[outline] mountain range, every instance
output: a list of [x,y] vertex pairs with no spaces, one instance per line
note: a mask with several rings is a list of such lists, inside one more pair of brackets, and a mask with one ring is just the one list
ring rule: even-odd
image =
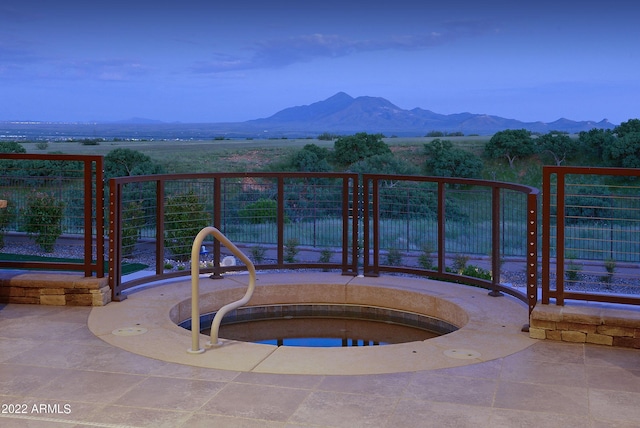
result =
[[408,110],[400,108],[384,98],[364,96],[354,98],[343,92],[339,92],[328,99],[308,105],[286,108],[269,117],[239,123],[245,130],[258,128],[262,128],[270,134],[303,132],[309,134],[327,132],[339,134],[349,134],[357,132],[382,133],[388,136],[394,135],[403,136],[422,136],[430,132],[437,131],[446,133],[461,132],[465,135],[475,134],[482,135],[491,135],[504,129],[527,129],[533,132],[546,133],[552,131],[562,131],[573,133],[590,130],[594,128],[612,129],[616,126],[605,119],[599,122],[591,121],[574,121],[562,118],[550,123],[539,122],[527,122],[490,115],[469,113],[447,114],[440,114],[420,108]]
[[143,118],[135,118],[113,122],[69,123],[45,122],[0,122],[0,140],[16,139],[21,140],[57,140],[71,138],[96,138],[183,139],[244,138],[313,138],[324,133],[336,135],[350,135],[358,132],[381,133],[387,136],[421,137],[434,132],[451,133],[461,133],[465,135],[491,135],[506,129],[525,129],[542,134],[554,131],[573,133],[595,129],[612,129],[616,126],[605,119],[599,122],[589,121],[574,121],[563,118],[550,123],[538,122],[527,122],[490,115],[469,113],[441,114],[420,108],[405,110],[380,97],[360,96],[355,99],[342,91],[331,97],[313,104],[287,108],[265,118],[232,123],[172,123]]

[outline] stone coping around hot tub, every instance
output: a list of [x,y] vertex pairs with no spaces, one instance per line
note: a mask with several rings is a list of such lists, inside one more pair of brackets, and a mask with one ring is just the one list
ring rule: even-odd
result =
[[[371,278],[345,276],[335,273],[303,272],[258,274],[255,297],[249,303],[254,306],[270,302],[286,303],[301,300],[312,302],[331,300],[369,304],[384,302],[384,306],[412,310],[422,302],[431,302],[443,318],[462,328],[454,332],[424,341],[373,347],[325,348],[284,347],[224,340],[221,347],[206,349],[202,354],[191,354],[191,333],[177,325],[176,321],[190,318],[191,281],[178,281],[136,291],[123,301],[92,309],[89,319],[89,328],[96,336],[113,345],[134,353],[161,360],[193,366],[248,372],[285,374],[344,375],[378,374],[425,370],[459,366],[491,360],[515,353],[536,342],[520,329],[527,320],[527,306],[508,296],[492,297],[483,289],[425,279],[390,276]],[[248,275],[228,275],[222,279],[212,280],[205,276],[200,277],[201,311],[228,303],[202,300],[203,296],[215,297],[243,295],[249,280]],[[141,331],[138,335],[118,335],[113,333],[125,329]],[[201,348],[209,341],[209,336],[199,335]],[[469,358],[451,357],[468,354]]]
[[590,303],[586,302],[582,304],[573,303],[562,306],[547,304],[538,304],[532,312],[530,322],[530,338],[582,343],[590,343],[602,345],[640,349],[640,311],[636,308],[625,308],[620,305]]
[[0,272],[0,303],[8,303],[71,306],[105,306],[111,299],[111,292],[107,278],[86,277],[81,274],[73,273],[55,273],[51,272],[41,273],[10,272]]
[[[256,307],[273,305],[302,304],[323,305],[323,304],[377,307],[418,314],[442,320],[459,328],[463,327],[470,319],[463,308],[450,301],[431,294],[426,294],[404,289],[366,285],[334,284],[311,284],[268,284],[257,286],[251,300],[245,307]],[[247,288],[236,287],[205,293],[200,296],[200,315],[217,311],[225,304],[241,299]],[[191,298],[182,301],[173,307],[170,312],[171,319],[178,325],[191,317]]]

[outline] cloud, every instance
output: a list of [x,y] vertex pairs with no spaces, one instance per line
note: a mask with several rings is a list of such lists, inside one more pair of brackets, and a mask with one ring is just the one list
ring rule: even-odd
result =
[[0,79],[16,78],[20,78],[26,75],[31,75],[34,68],[44,60],[34,51],[28,43],[13,37],[5,33],[0,33]]
[[336,58],[361,53],[385,50],[424,50],[432,47],[454,42],[459,39],[485,35],[497,31],[494,25],[487,21],[453,21],[443,24],[441,29],[418,35],[396,35],[381,39],[372,39],[358,40],[334,34],[314,34],[278,39],[273,39],[257,42],[249,50],[250,54],[245,57],[222,54],[215,54],[213,59],[196,63],[191,67],[191,71],[197,73],[219,73],[244,70],[271,68],[280,68],[297,63],[307,62],[317,58]]
[[135,61],[119,59],[101,60],[84,60],[76,61],[57,58],[33,58],[28,61],[0,63],[0,78],[16,80],[48,80],[55,81],[86,80],[119,82],[136,80],[150,73],[150,69]]
[[125,59],[109,59],[107,60],[86,60],[68,63],[59,63],[58,68],[64,76],[75,78],[88,79],[103,81],[127,81],[136,79],[149,73],[150,69],[139,62]]

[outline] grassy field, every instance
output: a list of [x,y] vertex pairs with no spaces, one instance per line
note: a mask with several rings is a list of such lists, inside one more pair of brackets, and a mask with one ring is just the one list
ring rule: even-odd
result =
[[[263,171],[270,164],[281,162],[308,144],[314,144],[331,150],[334,146],[334,141],[311,139],[239,139],[235,140],[191,140],[137,141],[109,141],[101,142],[97,145],[84,145],[78,142],[50,142],[44,150],[35,142],[27,142],[21,143],[29,153],[38,154],[58,152],[68,154],[105,155],[116,148],[126,148],[136,150],[147,155],[171,173],[200,172],[218,172]],[[426,137],[416,138],[387,138],[383,140],[389,145],[396,156],[418,166],[424,163],[424,144],[435,139]],[[458,147],[464,148],[479,155],[490,137],[479,137],[445,137]]]

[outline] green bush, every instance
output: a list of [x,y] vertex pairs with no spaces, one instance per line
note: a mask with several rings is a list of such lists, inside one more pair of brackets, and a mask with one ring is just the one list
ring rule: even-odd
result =
[[176,260],[181,261],[188,261],[190,258],[193,241],[198,233],[209,224],[207,213],[205,211],[205,205],[196,194],[191,191],[186,193],[180,194],[167,198],[165,209],[165,248],[172,253]]
[[[15,208],[11,200],[7,200],[7,206],[0,209],[0,249],[4,248],[4,238],[5,232],[9,226],[15,219],[16,215],[15,212]],[[5,199],[3,196],[1,199]]]
[[488,280],[491,280],[492,278],[491,272],[485,269],[472,265],[468,265],[464,267],[461,273],[462,275],[472,277]]
[[52,195],[41,192],[34,192],[28,196],[26,208],[24,212],[25,230],[45,252],[52,252],[56,241],[62,233],[61,221],[63,216],[64,202],[57,199]]
[[122,240],[121,244],[122,248],[122,257],[130,257],[140,236],[140,231],[145,223],[143,205],[139,202],[130,202],[123,208],[123,221]]
[[255,202],[245,205],[238,213],[239,217],[252,224],[276,223],[277,219],[278,208],[277,201],[271,199],[261,198]]

